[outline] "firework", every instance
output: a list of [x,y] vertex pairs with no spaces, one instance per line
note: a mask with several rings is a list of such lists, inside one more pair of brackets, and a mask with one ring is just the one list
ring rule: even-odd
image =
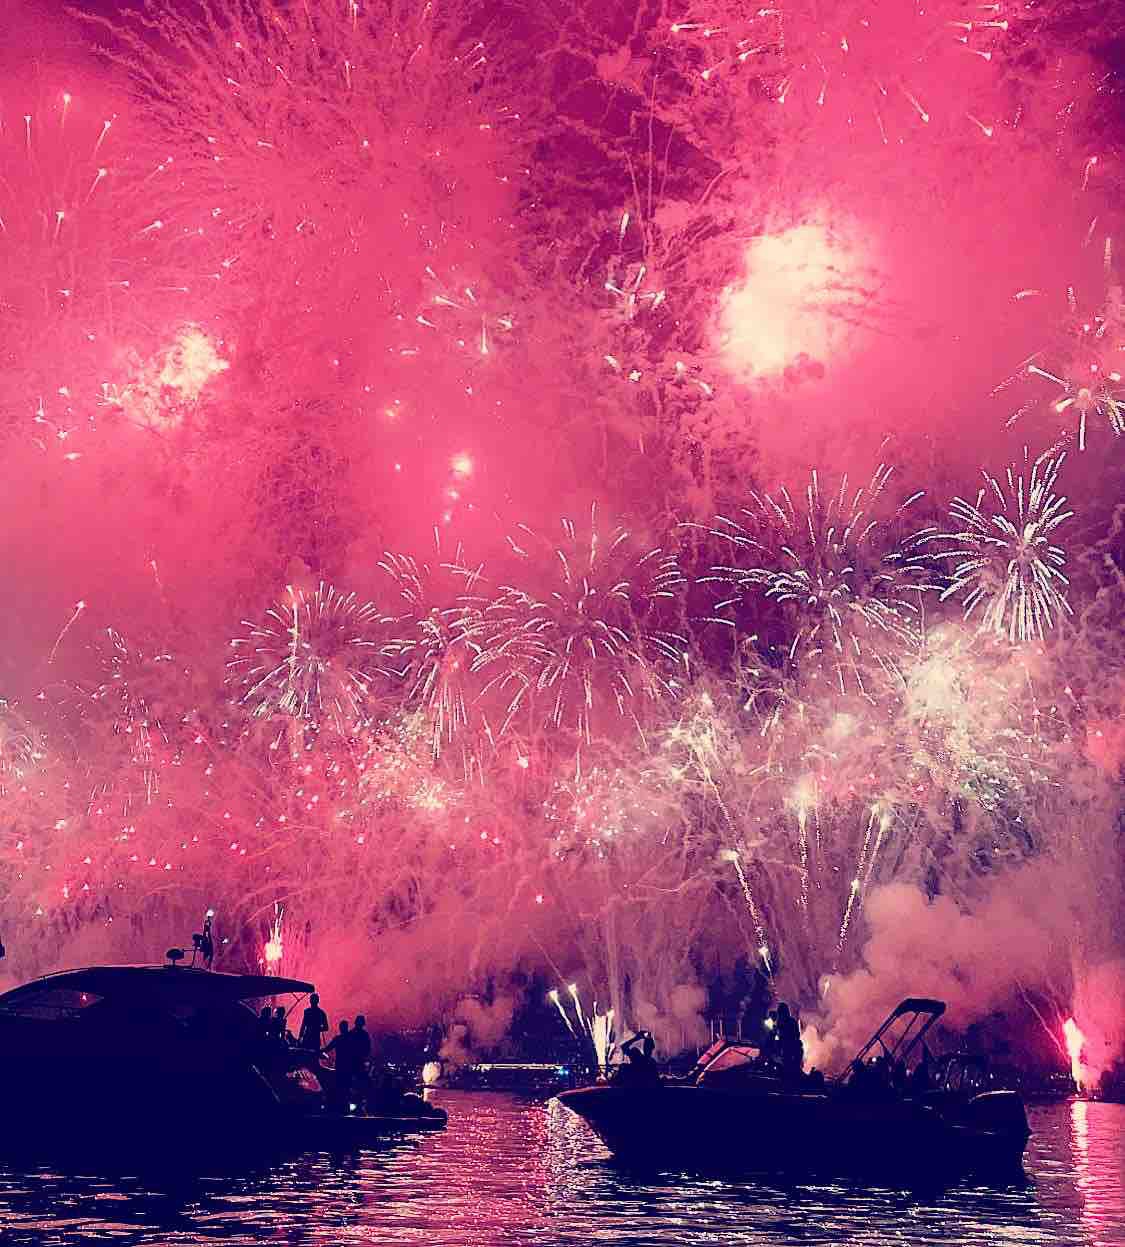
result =
[[7,785],[21,782],[44,756],[44,746],[38,734],[10,703],[0,698],[0,796]]
[[417,323],[423,327],[446,332],[459,349],[472,351],[483,359],[493,354],[497,344],[513,332],[515,323],[511,312],[491,309],[479,283],[442,281],[432,267],[427,266],[425,272],[434,289],[427,306],[418,314]]
[[146,800],[151,802],[159,789],[159,772],[161,757],[172,752],[170,736],[173,726],[186,707],[178,696],[176,685],[183,672],[170,653],[148,651],[132,646],[117,629],[107,628],[97,650],[103,678],[87,694],[92,712],[106,715],[112,735],[126,744],[131,762],[141,770]]
[[947,545],[942,554],[950,565],[951,583],[942,591],[942,600],[953,598],[961,600],[966,620],[980,610],[980,627],[1016,642],[1039,638],[1056,625],[1058,615],[1071,613],[1066,594],[1069,582],[1062,569],[1067,559],[1064,550],[1055,543],[1058,531],[1073,515],[1064,496],[1056,492],[1057,477],[1066,456],[1042,457],[1031,463],[1025,448],[1022,472],[1012,465],[1001,479],[984,472],[985,485],[972,502],[957,497],[950,506],[950,529],[939,534],[928,534],[926,540],[936,539]]
[[282,602],[269,609],[260,625],[244,621],[249,633],[230,642],[235,655],[228,663],[229,680],[239,688],[238,699],[255,717],[289,716],[315,723],[327,720],[343,731],[365,719],[380,682],[397,680],[384,635],[387,621],[372,602],[361,602],[354,593],[345,593],[321,582],[314,592],[290,585]]
[[481,651],[476,639],[481,627],[482,600],[476,595],[483,569],[466,567],[462,550],[458,545],[449,561],[442,560],[438,543],[434,562],[420,562],[409,555],[386,552],[377,566],[390,578],[394,589],[394,637],[387,649],[402,670],[407,705],[423,706],[432,723],[432,751],[435,759],[468,724],[474,693],[470,680],[471,666]]
[[814,471],[800,503],[785,488],[777,495],[751,493],[750,505],[731,516],[718,516],[710,532],[735,557],[714,566],[705,581],[715,584],[721,596],[714,609],[713,619],[737,629],[740,613],[760,614],[762,603],[780,606],[789,632],[784,655],[796,670],[828,663],[842,692],[852,678],[864,689],[864,669],[872,665],[891,671],[897,653],[915,643],[921,596],[932,587],[928,560],[915,544],[895,541],[895,528],[908,507],[921,495],[914,494],[895,508],[889,521],[876,515],[892,471],[880,465],[868,485],[850,492],[846,475],[832,492],[822,491],[819,473]]
[[989,65],[1000,51],[1017,9],[1005,3],[979,4],[961,0],[940,0],[932,6],[903,5],[891,0],[839,0],[827,8],[813,0],[780,0],[761,8],[714,0],[710,3],[690,4],[670,28],[671,45],[692,46],[694,67],[703,83],[714,84],[739,71],[757,78],[768,97],[807,116],[811,110],[838,117],[847,127],[871,123],[884,145],[909,128],[927,125],[938,112],[965,117],[982,136],[991,137],[994,124],[966,109],[961,96],[949,96],[949,81],[957,81],[961,92],[976,86],[971,70]]
[[581,532],[569,519],[561,522],[563,542],[553,546],[524,527],[509,546],[528,576],[546,575],[544,590],[508,584],[485,609],[481,653],[475,666],[506,701],[504,731],[521,719],[530,719],[532,728],[564,728],[585,744],[591,740],[595,718],[606,725],[622,719],[640,729],[645,707],[675,696],[686,669],[687,640],[662,624],[685,582],[674,556],[659,547],[640,548],[629,531],[621,527],[602,533],[594,510],[587,531]]
[[10,418],[22,415],[42,449],[52,443],[77,456],[72,439],[88,414],[81,409],[81,397],[94,392],[96,360],[106,361],[113,316],[124,313],[130,286],[127,247],[117,223],[121,205],[115,182],[120,158],[116,117],[108,108],[61,85],[51,91],[42,85],[20,97],[18,86],[5,96],[0,116],[0,282],[5,294],[0,303],[0,377],[0,407]]
[[544,804],[543,814],[550,827],[554,851],[559,854],[590,849],[597,855],[607,853],[614,843],[626,836],[636,836],[667,823],[672,815],[673,798],[655,767],[646,767],[643,763],[637,768],[606,768],[594,766],[572,778],[557,780]]
[[284,906],[279,902],[274,905],[274,917],[270,925],[269,935],[262,949],[262,964],[266,973],[277,973],[279,965],[284,955],[283,929],[284,925]]
[[229,369],[230,362],[220,356],[212,339],[197,326],[189,326],[178,333],[171,345],[153,360],[146,363],[135,360],[132,368],[133,378],[122,385],[106,383],[103,387],[103,405],[120,409],[131,422],[143,428],[162,431],[182,424],[186,412],[196,405],[211,379]]
[[1062,1028],[1063,1045],[1070,1064],[1071,1075],[1076,1090],[1080,1093],[1088,1089],[1089,1073],[1082,1059],[1087,1038],[1073,1017],[1067,1017],[1063,1023]]
[[[1074,432],[1064,431],[1063,438],[1068,441],[1076,432],[1079,449],[1085,451],[1089,426],[1096,421],[1117,436],[1125,430],[1125,305],[1122,288],[1112,273],[1112,242],[1107,238],[1104,249],[1106,292],[1102,306],[1094,312],[1082,309],[1074,286],[1067,289],[1067,312],[1056,333],[1057,341],[1024,361],[1017,373],[998,386],[994,394],[1011,386],[1021,375],[1051,384],[1056,395],[1049,406],[1053,415],[1076,427]],[[1039,404],[1037,390],[1008,420],[1009,427]],[[1026,290],[1016,297],[1032,297],[1039,292]]]
[[729,374],[746,384],[771,383],[787,386],[824,379],[829,363],[844,359],[857,327],[871,322],[876,306],[872,300],[874,254],[867,234],[845,216],[818,208],[799,219],[765,228],[745,245],[740,277],[722,290],[716,324],[718,353]]
[[[148,175],[159,212],[149,227],[152,246],[173,253],[193,289],[204,289],[212,317],[238,316],[240,307],[280,281],[287,292],[299,285],[302,297],[286,301],[289,332],[296,314],[319,338],[323,314],[353,297],[340,283],[353,276],[352,291],[368,310],[380,312],[397,350],[415,354],[427,330],[443,317],[463,320],[454,332],[476,347],[505,332],[505,313],[477,315],[482,279],[446,283],[436,275],[466,269],[478,221],[490,220],[509,195],[497,132],[508,115],[489,88],[491,56],[427,3],[386,0],[363,6],[348,0],[296,7],[274,0],[241,0],[219,15],[207,7],[191,11],[157,0],[140,23],[112,24],[115,43],[148,117],[133,160]],[[152,29],[179,51],[172,59],[153,49]],[[413,272],[402,257],[416,255],[420,246],[431,259]]]

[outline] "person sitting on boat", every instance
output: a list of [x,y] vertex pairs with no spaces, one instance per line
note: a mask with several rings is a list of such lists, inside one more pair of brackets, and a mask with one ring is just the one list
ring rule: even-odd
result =
[[309,999],[309,1005],[304,1011],[298,1038],[298,1046],[303,1049],[319,1051],[323,1042],[323,1037],[329,1029],[328,1017],[320,1005],[320,996],[314,992]]
[[619,1069],[614,1082],[635,1086],[660,1084],[659,1072],[653,1055],[655,1046],[654,1040],[650,1032],[642,1031],[635,1034],[621,1046],[621,1050],[629,1063]]
[[273,1034],[275,1039],[286,1045],[286,1047],[291,1046],[292,1040],[287,1028],[286,1012],[284,1006],[278,1006],[274,1009],[273,1018]]
[[921,1096],[933,1089],[933,1080],[930,1062],[930,1052],[923,1043],[922,1048],[922,1057],[910,1075],[909,1086],[910,1093],[915,1096]]

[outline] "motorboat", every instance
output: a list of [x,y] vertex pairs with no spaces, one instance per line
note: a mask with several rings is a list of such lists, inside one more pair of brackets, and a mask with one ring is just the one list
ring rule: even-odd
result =
[[332,1072],[321,1070],[315,1054],[298,1055],[283,1044],[264,1045],[256,1009],[264,1002],[292,1009],[315,988],[311,983],[269,975],[225,973],[177,965],[174,958],[169,965],[91,966],[45,976],[0,995],[0,1057],[6,1070],[4,1128],[0,1135],[0,1150],[152,1155],[158,1151],[192,1156],[252,1148],[351,1147],[381,1135],[411,1128],[432,1129],[445,1123],[445,1115],[416,1096],[397,1096],[389,1113],[362,1113],[324,1093]]
[[442,1130],[449,1119],[445,1110],[430,1103],[427,1092],[415,1090],[408,1080],[390,1075],[368,1083],[362,1091],[342,1092],[336,1080],[334,1070],[323,1065],[316,1056],[291,1049],[269,1075],[288,1114],[285,1126],[303,1148],[345,1152],[401,1134]]
[[787,1076],[755,1046],[721,1039],[710,1047],[685,1078],[638,1077],[627,1067],[615,1081],[560,1093],[559,1101],[586,1121],[616,1157],[631,1162],[733,1168],[763,1172],[871,1174],[925,1179],[961,1173],[1018,1174],[1030,1132],[1023,1102],[1013,1091],[982,1089],[958,1065],[949,1063],[932,1075],[926,1036],[946,1009],[941,1001],[909,997],[894,1009],[838,1080],[800,1074]]

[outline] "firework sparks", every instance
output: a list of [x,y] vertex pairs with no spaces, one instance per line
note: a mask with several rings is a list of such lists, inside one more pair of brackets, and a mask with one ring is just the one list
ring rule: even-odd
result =
[[740,852],[732,848],[720,851],[720,859],[729,862],[734,868],[759,944],[758,953],[768,973],[772,976],[772,967],[768,944],[765,937],[765,927],[749,881],[744,868]]
[[[778,496],[751,494],[751,506],[731,517],[719,516],[710,532],[737,557],[713,568],[705,580],[716,584],[723,596],[714,609],[715,620],[737,628],[738,608],[757,601],[780,605],[789,623],[788,660],[797,668],[827,660],[842,692],[852,676],[864,688],[863,668],[870,661],[885,669],[892,665],[895,651],[914,644],[921,595],[931,588],[928,562],[915,546],[893,542],[893,528],[874,514],[892,472],[881,465],[867,486],[850,493],[846,475],[834,492],[824,492],[815,470],[800,504],[784,488]],[[914,494],[894,510],[892,526],[920,495]]]
[[638,773],[624,768],[608,769],[594,766],[569,779],[556,781],[544,805],[544,817],[555,830],[552,835],[556,853],[589,847],[603,855],[614,842],[625,836],[639,833],[666,820],[671,812],[671,798],[656,772],[642,767]]
[[[1026,365],[1027,374],[1051,383],[1062,395],[1050,404],[1054,415],[1077,421],[1077,438],[1080,451],[1086,450],[1088,428],[1092,420],[1101,421],[1115,436],[1125,432],[1125,305],[1121,284],[1110,284],[1103,308],[1085,316],[1079,309],[1076,291],[1070,287],[1067,293],[1068,315],[1063,336],[1065,341],[1058,349],[1059,364],[1047,365],[1052,352],[1044,351],[1031,358]],[[1026,412],[1026,406],[1017,411],[1007,422],[1011,426]],[[1106,253],[1108,265],[1110,253],[1108,240]]]
[[131,422],[140,427],[160,431],[176,427],[183,422],[185,410],[197,404],[211,379],[229,369],[230,363],[219,355],[214,341],[198,327],[188,327],[180,331],[169,347],[153,361],[135,366],[135,378],[123,385],[103,385],[103,401],[106,406],[119,408]]
[[[687,639],[661,625],[664,611],[686,584],[674,556],[660,548],[639,549],[628,529],[616,528],[603,536],[593,511],[588,532],[583,535],[570,520],[562,520],[563,542],[553,548],[526,528],[510,542],[513,554],[533,574],[548,567],[549,585],[545,592],[519,586],[503,586],[500,594],[486,609],[481,653],[477,665],[489,684],[507,697],[505,729],[526,713],[543,726],[571,730],[581,743],[591,741],[594,719],[608,700],[610,720],[623,718],[640,729],[645,706],[674,697],[686,663]],[[544,557],[535,563],[529,549]]]
[[82,398],[96,391],[97,370],[108,352],[114,318],[125,314],[130,290],[128,267],[131,256],[118,228],[123,196],[116,183],[118,156],[114,117],[83,94],[62,90],[31,89],[23,97],[7,82],[0,119],[0,267],[0,336],[9,347],[0,376],[0,411],[34,413],[34,441],[45,450],[51,442],[65,444],[67,457],[79,458],[72,436],[83,423]]
[[[279,271],[298,274],[303,298],[287,301],[288,318],[300,313],[313,334],[320,314],[317,293],[337,254],[349,253],[366,302],[377,303],[388,329],[397,327],[396,349],[416,355],[421,340],[442,324],[451,329],[440,337],[486,355],[510,326],[510,316],[483,308],[485,280],[463,280],[465,252],[461,231],[478,212],[487,215],[507,192],[495,131],[514,116],[489,90],[490,57],[482,43],[463,40],[455,18],[427,4],[388,2],[363,7],[347,0],[294,8],[277,0],[255,0],[219,17],[157,0],[141,23],[109,23],[149,119],[133,159],[161,191],[160,216],[142,228],[151,248],[177,251],[179,267],[203,286],[215,315],[236,315],[247,290],[261,289]],[[432,255],[427,265],[409,270],[397,260],[422,241]],[[177,64],[154,52],[150,29],[181,51]],[[377,269],[366,268],[362,256],[380,254]],[[329,280],[330,300],[339,300],[340,287]],[[430,193],[418,190],[417,171]]]
[[130,759],[142,772],[146,801],[151,802],[159,789],[159,770],[161,750],[169,744],[169,724],[165,721],[169,711],[175,716],[179,707],[173,695],[174,686],[181,673],[172,655],[164,652],[148,652],[130,645],[126,638],[114,628],[107,628],[98,654],[104,677],[89,693],[90,702],[108,715],[112,733],[127,744]]
[[278,902],[275,906],[275,913],[270,928],[269,936],[263,947],[262,957],[267,973],[276,973],[284,954],[283,930],[284,920],[284,907]]
[[36,732],[7,701],[0,699],[0,794],[6,782],[20,782],[44,756],[43,745]]
[[1081,1092],[1087,1090],[1088,1072],[1082,1060],[1083,1053],[1086,1043],[1086,1037],[1073,1017],[1068,1017],[1063,1023],[1062,1030],[1065,1050],[1070,1063],[1071,1075],[1077,1090]]
[[1025,448],[1023,470],[1010,466],[1001,480],[984,471],[985,484],[973,502],[957,497],[951,505],[951,530],[925,537],[949,543],[942,556],[950,563],[952,580],[940,596],[961,599],[966,620],[980,610],[980,628],[1005,636],[1012,642],[1041,638],[1054,626],[1059,615],[1071,613],[1066,594],[1069,582],[1062,569],[1067,559],[1064,550],[1055,543],[1057,531],[1073,516],[1065,496],[1056,492],[1057,479],[1066,455],[1030,461]]
[[810,109],[839,116],[848,127],[872,122],[883,145],[908,128],[898,120],[904,114],[916,127],[929,124],[937,110],[963,116],[986,138],[993,135],[993,124],[966,109],[962,99],[947,96],[949,78],[963,82],[975,66],[989,66],[1011,26],[1007,5],[945,0],[923,7],[876,0],[875,4],[843,0],[827,12],[812,0],[778,0],[769,6],[692,5],[669,29],[672,39],[695,47],[697,72],[704,83],[717,83],[736,71],[749,72],[762,83],[767,96],[808,116]]
[[[469,679],[473,663],[481,651],[476,639],[481,627],[483,601],[476,595],[483,569],[466,567],[462,549],[458,545],[449,561],[442,560],[438,543],[434,562],[420,562],[407,554],[385,553],[378,566],[391,579],[396,596],[407,610],[394,618],[395,639],[388,643],[388,653],[402,666],[407,705],[424,706],[432,725],[432,749],[435,759],[468,724],[473,695]],[[457,457],[464,462],[454,470],[465,476],[472,470],[466,455]]]
[[384,632],[387,620],[371,602],[361,602],[354,593],[346,594],[322,582],[312,593],[289,585],[284,601],[269,609],[260,625],[245,621],[249,633],[230,642],[235,655],[228,663],[230,678],[240,689],[239,700],[256,718],[284,715],[316,722],[327,719],[340,729],[352,727],[367,715],[378,681],[398,678],[389,660]]
[[417,316],[417,323],[425,328],[445,330],[459,349],[472,351],[483,359],[494,353],[497,343],[511,334],[515,326],[513,317],[508,311],[498,312],[487,308],[479,283],[445,284],[431,267],[427,266],[426,275],[437,289],[430,297],[430,305]]

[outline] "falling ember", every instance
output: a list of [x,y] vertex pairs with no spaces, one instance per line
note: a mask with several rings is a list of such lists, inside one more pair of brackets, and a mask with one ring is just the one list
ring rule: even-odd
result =
[[1063,1035],[1066,1051],[1070,1061],[1071,1074],[1077,1090],[1082,1092],[1088,1089],[1088,1071],[1081,1058],[1087,1039],[1072,1016],[1063,1022]]
[[57,637],[48,658],[48,664],[53,663],[58,650],[59,646],[69,630],[77,620],[86,607],[85,601],[81,600],[77,602],[73,613],[64,625]]
[[768,972],[772,977],[772,969],[767,941],[763,922],[747,877],[744,870],[740,853],[736,850],[727,849],[720,852],[720,859],[731,863],[737,876],[751,919],[760,942],[759,955]]

